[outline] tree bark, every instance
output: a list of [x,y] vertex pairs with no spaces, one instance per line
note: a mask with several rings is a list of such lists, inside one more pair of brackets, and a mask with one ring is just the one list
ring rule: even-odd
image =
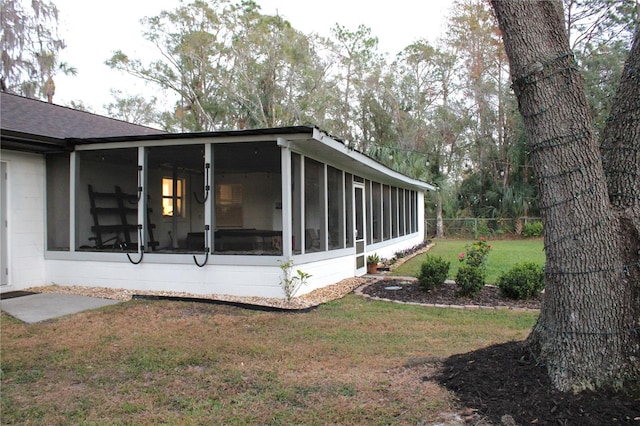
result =
[[[639,238],[630,223],[610,201],[603,163],[595,133],[580,73],[571,52],[565,27],[561,1],[492,0],[510,62],[513,87],[525,125],[532,164],[537,179],[543,220],[546,257],[545,277],[546,289],[540,316],[528,339],[532,351],[545,363],[554,386],[561,390],[579,390],[602,387],[618,387],[639,377],[638,292],[637,275]],[[637,108],[639,97],[628,101]],[[629,253],[628,244],[635,249],[635,258]]]
[[442,198],[442,194],[438,188],[436,195],[436,238],[444,238],[443,212],[442,205],[443,200]]

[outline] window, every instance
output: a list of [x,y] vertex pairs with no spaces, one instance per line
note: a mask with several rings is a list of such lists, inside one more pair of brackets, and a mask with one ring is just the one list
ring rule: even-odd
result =
[[382,187],[380,183],[376,182],[372,182],[371,191],[372,198],[371,203],[372,201],[372,237],[373,235],[372,242],[374,243],[382,241],[382,200],[381,191]]
[[398,187],[391,187],[391,237],[396,239],[399,235],[399,219],[398,191]]
[[345,200],[346,222],[345,226],[346,232],[346,247],[353,247],[354,241],[353,239],[354,235],[354,225],[353,188],[353,177],[351,174],[345,173],[345,178],[344,182],[345,188]]
[[391,224],[392,220],[391,213],[391,193],[389,185],[383,185],[382,203],[383,205],[383,240],[389,240],[391,237]]
[[328,213],[328,230],[329,248],[330,250],[343,248],[345,242],[344,229],[344,193],[343,172],[327,165],[327,191]]
[[61,154],[48,154],[46,157],[46,183],[47,187],[46,191],[47,209],[47,250],[70,251],[70,224],[69,220],[70,210],[69,206],[70,194],[69,188],[70,170],[70,153],[65,153]]
[[228,255],[281,255],[283,247],[282,233],[283,221],[281,164],[282,160],[282,151],[275,141],[259,141],[238,143],[216,143],[212,144],[214,194],[215,210],[212,218],[214,233],[214,253]]
[[325,238],[326,228],[325,182],[325,165],[308,157],[304,157],[304,210],[305,214],[304,218],[305,230],[305,253],[322,251],[326,250]]
[[243,189],[242,184],[237,184],[216,184],[215,189],[215,201],[216,221],[217,227],[237,227],[241,228],[243,225]]
[[303,166],[302,158],[299,154],[293,153],[291,154],[292,192],[292,213],[291,217],[292,227],[292,246],[294,255],[302,253],[302,205],[303,189],[302,164]]
[[[76,155],[75,222],[75,247],[80,250],[122,251],[122,243],[135,250],[138,242],[138,233],[135,225],[138,223],[137,189],[140,181],[138,166],[138,148],[133,148],[78,151]],[[56,193],[52,201],[64,204],[64,196],[59,197]],[[60,181],[52,177],[53,181],[47,183],[56,183]],[[57,222],[54,226],[63,226],[63,222]],[[53,193],[49,192],[47,197],[51,197]],[[156,182],[160,183],[159,177]]]
[[184,210],[184,179],[163,177],[162,180],[162,213],[163,217],[179,217],[183,216]]

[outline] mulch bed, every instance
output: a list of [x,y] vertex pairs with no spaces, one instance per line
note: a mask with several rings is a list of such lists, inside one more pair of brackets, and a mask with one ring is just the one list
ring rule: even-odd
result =
[[456,297],[457,287],[454,283],[446,283],[437,289],[427,292],[419,288],[416,280],[404,278],[394,278],[388,277],[373,281],[363,289],[361,293],[374,297],[407,302],[444,305],[458,305],[492,307],[539,309],[541,301],[540,297],[534,299],[518,301],[505,298],[501,296],[497,287],[493,286],[485,286],[478,295],[472,298]]
[[596,392],[587,391],[577,394],[560,392],[553,389],[545,367],[537,365],[521,342],[510,342],[489,347],[465,354],[455,355],[443,360],[440,372],[432,378],[423,377],[423,380],[435,380],[455,394],[463,406],[478,409],[474,417],[479,420],[484,418],[494,424],[509,424],[504,417],[509,416],[519,425],[598,425],[629,424],[640,425],[640,398],[617,392],[600,391]]
[[[640,425],[640,397],[612,391],[584,392],[577,394],[560,392],[553,389],[545,367],[537,364],[522,342],[511,342],[492,346],[469,353],[456,355],[442,360],[436,374],[431,377],[423,377],[424,381],[434,380],[454,393],[462,406],[471,408],[471,415],[466,418],[467,424],[570,425],[598,425],[627,424]],[[526,302],[503,299],[495,287],[485,287],[478,296],[472,299],[456,298],[456,284],[446,284],[440,289],[427,293],[419,289],[415,281],[405,279],[383,278],[372,282],[361,290],[364,295],[404,302],[458,306],[463,305],[516,308],[540,308],[540,299]],[[389,287],[402,287],[392,291]]]

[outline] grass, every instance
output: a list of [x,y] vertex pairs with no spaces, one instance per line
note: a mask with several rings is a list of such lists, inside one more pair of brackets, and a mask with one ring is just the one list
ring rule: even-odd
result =
[[424,377],[434,374],[429,359],[468,352],[497,343],[524,339],[535,320],[536,313],[501,310],[461,310],[429,308],[374,301],[351,295],[300,315],[250,311],[227,306],[167,301],[133,301],[29,326],[2,314],[1,340],[2,424],[208,424],[214,419],[217,424],[243,425],[248,424],[429,424],[445,420],[442,414],[457,409],[450,393]]
[[[545,262],[544,244],[541,238],[533,239],[503,240],[487,241],[491,248],[487,260],[486,268],[487,276],[486,283],[495,284],[499,276],[511,268],[515,264],[528,261],[544,266]],[[420,270],[420,266],[427,255],[439,256],[450,262],[449,279],[454,279],[459,266],[458,255],[466,250],[466,245],[472,243],[474,240],[450,239],[435,239],[435,246],[426,253],[414,257],[393,271],[393,275],[400,276],[416,276]]]

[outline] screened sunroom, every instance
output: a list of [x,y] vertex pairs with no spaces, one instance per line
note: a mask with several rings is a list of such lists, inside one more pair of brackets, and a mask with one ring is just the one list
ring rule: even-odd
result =
[[[300,127],[188,134],[177,134],[74,140],[73,152],[46,155],[46,208],[47,258],[52,281],[68,284],[112,286],[144,290],[154,289],[206,293],[266,296],[280,296],[281,264],[289,261],[312,276],[302,293],[366,272],[365,257],[373,251],[384,258],[423,241],[424,234],[424,192],[435,188],[393,171],[347,146],[341,141],[313,127]],[[69,273],[70,262],[82,261],[73,274]]]

